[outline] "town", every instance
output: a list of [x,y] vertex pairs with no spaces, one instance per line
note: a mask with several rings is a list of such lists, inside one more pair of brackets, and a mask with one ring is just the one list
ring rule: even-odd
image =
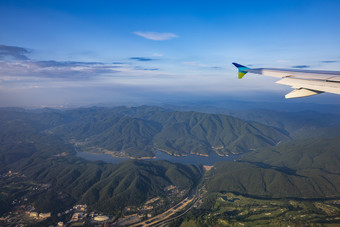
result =
[[26,193],[19,198],[14,199],[11,203],[12,208],[11,211],[0,217],[0,224],[7,226],[14,226],[32,224],[40,224],[52,226],[77,226],[87,224],[103,226],[109,225],[124,226],[142,222],[152,218],[164,212],[167,212],[169,208],[174,206],[180,202],[188,194],[188,190],[181,190],[173,185],[168,185],[163,189],[167,196],[162,197],[158,196],[150,199],[139,206],[127,206],[123,208],[121,214],[116,216],[97,212],[93,209],[89,208],[87,204],[77,204],[70,208],[62,212],[57,213],[47,212],[38,212],[34,206],[30,202],[29,197],[36,194],[49,190],[51,186],[50,184],[38,184],[25,182],[25,175],[11,170],[0,176],[5,181],[12,181],[12,187],[25,189]]

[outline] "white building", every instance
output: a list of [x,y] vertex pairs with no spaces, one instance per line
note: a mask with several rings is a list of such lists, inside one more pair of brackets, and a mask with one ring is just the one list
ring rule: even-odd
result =
[[101,216],[97,216],[93,219],[96,221],[102,222],[105,221],[109,220],[109,217],[108,216],[104,216],[100,215]]
[[39,214],[39,218],[45,219],[51,217],[51,213],[50,212],[48,213],[41,213]]
[[30,217],[38,218],[36,217],[38,217],[38,213],[36,212],[30,212]]

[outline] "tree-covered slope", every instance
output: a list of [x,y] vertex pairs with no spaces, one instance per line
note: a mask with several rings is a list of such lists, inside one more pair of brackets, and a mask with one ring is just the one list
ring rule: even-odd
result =
[[208,114],[193,112],[175,112],[168,114],[170,116],[163,123],[163,128],[161,132],[155,136],[154,142],[157,147],[171,152],[177,154],[185,154],[189,153],[202,154],[209,154],[210,150],[215,150],[220,154],[241,153],[253,149],[270,145],[274,145],[281,140],[287,139],[288,137],[278,130],[273,128],[256,123],[249,123],[236,118],[224,115]]
[[[23,120],[22,122],[13,121],[4,123],[7,127],[1,127],[0,138],[1,143],[0,150],[0,175],[10,172],[19,173],[14,182],[6,177],[0,183],[0,200],[7,205],[0,208],[0,212],[5,212],[11,205],[6,202],[25,195],[39,212],[57,212],[64,211],[77,203],[84,203],[97,210],[109,213],[115,212],[128,205],[140,205],[148,199],[166,194],[164,188],[170,185],[174,185],[179,189],[189,192],[197,182],[200,177],[200,171],[197,167],[171,163],[164,161],[154,161],[150,162],[133,160],[114,165],[101,162],[91,162],[75,157],[73,147],[57,137],[39,131]],[[33,187],[40,188],[33,191]]]
[[108,117],[97,116],[85,118],[83,120],[60,126],[52,130],[51,133],[61,136],[67,140],[73,138],[84,143],[83,146],[93,146],[121,153],[120,156],[126,156],[138,157],[153,156],[153,136],[159,132],[161,126],[154,122],[145,120],[128,117],[106,116]]
[[312,111],[286,112],[280,112],[271,110],[257,109],[251,109],[253,110],[233,111],[225,111],[225,114],[237,117],[244,120],[252,122],[257,122],[266,125],[281,129],[289,133],[291,137],[298,138],[306,138],[322,136],[335,136],[334,133],[340,136],[340,130],[333,130],[333,132],[330,132],[330,128],[336,128],[340,126],[340,121],[339,114],[323,113]]
[[[80,115],[78,120],[55,127],[55,128],[49,131],[66,139],[74,138],[88,146],[94,146],[116,152],[120,155],[137,157],[152,156],[155,152],[154,148],[166,151],[171,154],[180,155],[192,154],[207,155],[214,150],[223,155],[227,155],[231,153],[241,153],[261,147],[274,145],[280,141],[288,138],[288,135],[275,128],[257,123],[251,123],[232,117],[224,115],[208,114],[193,112],[175,112],[167,111],[161,108],[143,106],[135,108],[119,107],[111,109],[104,109],[100,111],[92,111],[86,115]],[[64,113],[73,117],[77,115],[71,111]],[[75,110],[78,114],[79,110]]]
[[209,192],[230,191],[248,195],[272,198],[292,197],[301,198],[328,198],[332,197],[337,198],[340,194],[340,173],[339,169],[340,163],[340,141],[338,136],[334,138],[318,138],[286,142],[271,148],[262,149],[246,154],[240,161],[231,163],[227,162],[218,163],[213,171],[213,176],[208,186]]
[[[257,149],[244,155],[242,159],[236,162],[223,162],[216,164],[212,170],[207,187],[209,193],[228,191],[259,197],[274,198],[290,197],[303,198],[322,198],[339,197],[340,193],[340,143],[336,126],[330,131],[326,130],[318,137],[283,142],[289,137],[275,128],[256,123],[251,123],[225,115],[169,111],[159,108],[146,106],[135,108],[120,107],[111,109],[105,108],[87,108],[64,111],[45,110],[41,111],[28,111],[20,109],[8,109],[0,111],[0,168],[1,174],[10,170],[16,171],[25,175],[25,184],[49,184],[48,188],[30,195],[31,200],[39,211],[49,211],[52,206],[55,212],[71,206],[76,202],[85,203],[98,210],[108,212],[119,209],[124,206],[141,204],[150,198],[164,194],[164,187],[171,185],[188,190],[194,186],[200,176],[200,171],[195,166],[187,166],[160,161],[153,162],[129,161],[116,165],[106,164],[102,162],[88,162],[74,156],[74,147],[67,143],[71,138],[82,142],[87,146],[96,146],[115,151],[123,152],[127,155],[137,157],[153,154],[155,147],[179,155],[191,153],[206,154],[213,150],[223,154],[243,152],[249,149]],[[17,196],[18,189],[9,190],[9,182],[3,181],[0,188],[0,200],[7,204],[12,198],[10,194]],[[19,193],[26,193],[29,187]],[[333,132],[334,137],[327,137]]]
[[278,167],[285,167],[297,170],[302,170],[307,168],[320,169],[334,173],[340,173],[340,137],[324,138],[313,138],[309,139],[295,140],[283,143],[275,147],[262,149],[245,155],[241,160],[248,162],[259,162]]
[[[36,156],[29,159],[22,160],[14,165],[12,165],[14,170],[25,174],[27,178],[32,179],[37,183],[51,184],[50,189],[33,198],[35,207],[40,211],[48,211],[52,209],[48,201],[59,197],[60,203],[65,204],[69,201],[87,204],[98,211],[109,213],[115,212],[126,206],[131,205],[135,206],[143,203],[149,199],[158,196],[166,195],[164,189],[166,186],[173,185],[182,190],[190,190],[198,180],[200,176],[199,171],[197,167],[170,163],[165,161],[156,161],[152,162],[132,160],[121,163],[116,165],[99,162],[90,162],[71,157],[62,157],[46,159],[41,159]],[[60,209],[65,209],[65,207],[60,207]]]

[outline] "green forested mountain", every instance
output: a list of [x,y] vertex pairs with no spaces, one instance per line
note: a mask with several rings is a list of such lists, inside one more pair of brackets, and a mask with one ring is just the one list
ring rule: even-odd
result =
[[148,199],[158,196],[166,195],[164,190],[165,186],[174,185],[181,189],[188,190],[192,188],[200,177],[199,171],[197,167],[174,164],[164,161],[156,161],[152,162],[132,160],[115,165],[98,162],[90,162],[71,157],[61,157],[48,159],[48,160],[33,157],[15,164],[14,170],[25,174],[26,177],[40,183],[51,184],[50,189],[32,198],[35,206],[38,211],[51,211],[51,206],[50,201],[55,201],[56,205],[55,212],[58,207],[61,211],[67,205],[71,205],[76,202],[88,204],[91,207],[99,211],[110,213],[114,212],[128,205],[139,205],[143,203]]
[[[129,161],[115,165],[98,162],[89,162],[76,157],[73,145],[68,141],[76,141],[80,147],[97,147],[128,156],[140,157],[154,155],[154,148],[165,150],[173,154],[184,155],[189,153],[206,154],[214,150],[221,154],[239,153],[253,149],[257,149],[246,154],[238,161],[217,163],[211,171],[206,185],[208,193],[233,192],[257,197],[272,198],[292,197],[297,198],[331,198],[340,196],[340,138],[337,124],[331,124],[331,120],[323,119],[314,123],[312,119],[295,126],[296,119],[290,120],[268,119],[268,126],[259,123],[249,122],[225,115],[170,111],[160,108],[143,106],[142,107],[92,108],[84,108],[62,111],[47,110],[31,111],[20,109],[0,109],[0,174],[10,170],[17,171],[25,175],[19,187],[12,182],[0,181],[0,201],[4,204],[9,204],[12,198],[29,192],[33,184],[49,184],[48,188],[36,193],[29,193],[30,199],[39,211],[48,211],[52,207],[56,212],[79,202],[85,203],[98,210],[110,212],[127,205],[139,204],[157,195],[164,195],[164,187],[171,185],[188,190],[194,186],[200,177],[199,168],[160,161],[153,162]],[[294,126],[296,130],[304,133],[303,139],[290,140]],[[1,205],[0,210],[7,210]],[[281,122],[282,126],[274,124]]]
[[280,167],[286,167],[291,169],[300,170],[308,168],[325,170],[330,173],[340,173],[339,163],[340,165],[340,137],[335,137],[325,138],[322,137],[318,138],[295,140],[283,143],[275,147],[262,149],[245,155],[242,159],[243,161],[252,162],[259,162],[270,165]]
[[[204,155],[208,155],[213,149],[222,155],[227,155],[231,153],[242,153],[251,149],[256,149],[261,147],[274,145],[280,141],[289,138],[288,135],[277,129],[257,123],[251,123],[232,117],[224,115],[208,114],[193,112],[171,112],[160,108],[143,106],[143,107],[133,108],[121,107],[99,111],[86,112],[84,115],[78,115],[78,119],[70,123],[63,123],[59,126],[50,130],[51,133],[58,135],[66,139],[73,138],[87,146],[93,146],[109,150],[121,155],[137,157],[152,156],[155,152],[154,148],[166,151],[171,154],[181,155],[185,155],[190,153]],[[68,111],[64,114],[74,117],[76,115],[73,111]]]
[[[340,114],[321,113],[314,111],[285,112],[280,112],[271,110],[255,109],[252,110],[234,111],[224,111],[224,113],[228,115],[235,116],[241,119],[252,122],[256,122],[277,128],[287,132],[291,137],[296,138],[318,137],[323,136],[334,136],[334,131],[340,137],[340,130],[333,130],[333,132],[330,132],[330,128],[336,128],[340,126]],[[323,131],[322,133],[319,131]]]
[[254,196],[272,198],[292,197],[299,198],[338,198],[340,194],[340,137],[332,138],[318,138],[290,141],[271,148],[259,149],[243,156],[240,162],[229,163],[225,162],[218,163],[213,171],[213,176],[208,186],[209,192],[229,191]]
[[51,131],[52,133],[60,136],[66,140],[73,138],[77,140],[85,143],[85,146],[93,146],[117,152],[123,152],[123,156],[141,157],[144,156],[153,156],[153,145],[152,141],[155,134],[159,132],[161,126],[154,122],[145,120],[127,117],[108,116],[104,118],[100,116],[95,116],[93,117],[86,118],[80,121],[76,121],[69,124],[63,125],[56,128]]
[[[276,108],[259,109],[260,105],[258,107],[254,106],[252,109],[247,108],[241,109],[226,105],[223,107],[218,108],[211,106],[169,106],[168,109],[184,111],[194,110],[199,112],[221,114],[232,116],[249,122],[255,122],[277,128],[288,133],[293,138],[302,138],[324,136],[332,136],[335,132],[340,137],[340,131],[336,128],[340,126],[340,116],[335,105],[332,109],[328,109],[328,113],[323,112],[328,107],[321,105],[319,107],[321,112],[309,110],[301,110],[295,103],[294,108],[288,108],[288,103],[285,103],[286,110],[282,111],[273,110]],[[332,132],[329,128],[333,128]],[[320,135],[320,130],[323,131]]]
[[[114,165],[101,162],[90,162],[74,156],[74,150],[72,146],[55,136],[46,134],[30,126],[30,120],[14,121],[1,122],[0,142],[0,175],[8,172],[19,173],[18,177],[8,178],[4,177],[0,184],[0,211],[4,212],[9,209],[13,200],[25,195],[35,207],[38,212],[61,212],[71,207],[76,203],[84,203],[97,210],[109,213],[115,212],[128,205],[139,205],[153,197],[166,195],[164,188],[170,185],[174,185],[180,190],[190,191],[200,178],[200,170],[194,166],[189,166],[162,161],[152,161],[152,162],[133,160]],[[42,188],[34,191],[33,187]]]

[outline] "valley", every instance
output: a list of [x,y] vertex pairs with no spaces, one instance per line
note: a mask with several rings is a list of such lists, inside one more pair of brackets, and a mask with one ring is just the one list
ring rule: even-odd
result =
[[[1,223],[29,223],[40,226],[55,225],[60,221],[72,227],[84,222],[89,225],[105,223],[120,225],[140,225],[201,226],[219,225],[223,226],[284,225],[297,225],[304,223],[323,225],[339,224],[340,175],[339,169],[340,161],[338,125],[334,117],[317,121],[315,117],[300,123],[297,129],[288,125],[293,112],[278,117],[275,122],[283,122],[280,127],[276,127],[272,118],[268,124],[247,121],[221,114],[205,114],[194,112],[180,112],[158,107],[140,106],[142,107],[86,108],[67,110],[30,110],[5,108],[0,110],[0,160],[1,164],[0,199]],[[108,150],[114,148],[119,154],[116,158]],[[77,205],[87,206],[85,210],[78,210]],[[317,131],[323,132],[317,136]]]

